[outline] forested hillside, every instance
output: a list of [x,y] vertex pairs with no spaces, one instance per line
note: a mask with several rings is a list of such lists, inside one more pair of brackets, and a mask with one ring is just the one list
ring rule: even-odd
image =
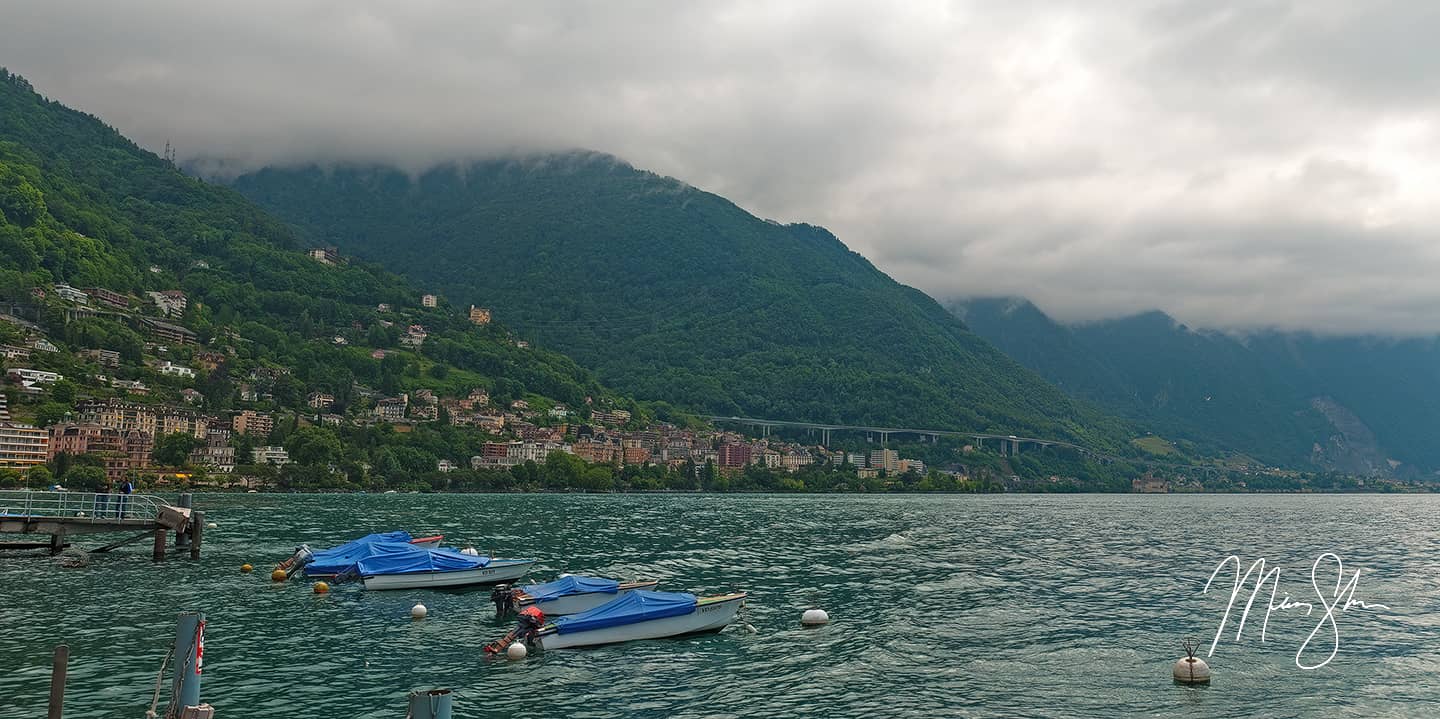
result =
[[1271,464],[1334,469],[1362,474],[1393,471],[1419,477],[1440,467],[1440,447],[1428,439],[1440,431],[1440,343],[1434,338],[1400,340],[1357,337],[1322,337],[1301,333],[1265,332],[1242,336],[1190,328],[1159,312],[1075,325],[1060,325],[1022,299],[967,299],[949,305],[975,331],[1074,396],[1090,400],[1156,434],[1193,443],[1204,452],[1238,451]]
[[[588,401],[639,411],[632,402],[603,388],[591,374],[565,356],[518,342],[501,320],[482,327],[467,322],[465,309],[442,300],[431,309],[405,280],[374,265],[345,258],[327,264],[308,257],[293,232],[234,191],[186,176],[164,159],[143,150],[95,118],[42,98],[23,78],[0,70],[0,297],[23,324],[0,324],[4,342],[49,340],[58,350],[4,363],[60,373],[67,379],[47,391],[10,389],[12,413],[43,425],[64,418],[79,400],[116,398],[148,403],[181,402],[185,389],[200,393],[185,403],[207,413],[247,407],[292,418],[271,437],[249,438],[248,442],[285,441],[297,414],[319,414],[306,406],[307,394],[320,393],[335,397],[334,413],[364,413],[375,398],[423,389],[448,397],[482,389],[499,408],[526,398],[542,410],[559,402],[584,412]],[[319,456],[318,464],[372,465],[385,445],[421,446],[412,469],[434,471],[436,456],[470,456],[484,439],[438,428],[407,438],[386,434],[358,438]],[[120,298],[117,305],[66,302],[56,287],[104,288]],[[162,364],[193,366],[205,352],[214,366],[191,381],[164,375]],[[194,332],[194,342],[158,341],[150,333],[157,321]],[[187,299],[185,308],[167,316],[146,297],[162,290]],[[104,367],[82,352],[103,350],[116,352],[119,364]]]
[[568,154],[437,168],[415,178],[393,169],[374,167],[268,169],[236,179],[233,187],[294,225],[310,242],[332,244],[405,275],[458,301],[490,307],[528,337],[568,353],[598,371],[603,381],[638,397],[718,414],[833,422],[965,429],[1070,438],[1103,447],[1123,447],[1126,428],[1065,395],[993,348],[923,293],[898,284],[823,229],[807,225],[781,225],[754,217],[724,199],[598,154]]

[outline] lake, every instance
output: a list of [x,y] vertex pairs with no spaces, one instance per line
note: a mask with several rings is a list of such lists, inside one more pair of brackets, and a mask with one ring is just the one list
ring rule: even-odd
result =
[[[179,611],[200,610],[208,615],[203,694],[223,719],[292,716],[401,718],[409,689],[454,687],[456,717],[642,717],[1225,716],[1406,717],[1432,713],[1440,694],[1432,673],[1439,659],[1440,497],[1379,495],[784,496],[686,495],[199,495],[195,502],[218,527],[206,532],[202,559],[151,564],[146,541],[69,569],[35,552],[0,554],[0,718],[44,713],[52,646],[65,641],[72,647],[66,717],[143,717]],[[660,579],[662,589],[715,593],[741,589],[752,592],[740,626],[700,637],[534,654],[519,663],[486,658],[479,648],[512,626],[494,620],[487,590],[370,592],[350,583],[318,596],[303,579],[272,586],[268,570],[301,542],[324,548],[369,532],[396,529],[447,535],[447,543],[542,560],[532,577],[546,581],[563,572]],[[1216,566],[1229,554],[1281,568],[1278,593],[1317,607],[1276,611],[1259,637],[1270,588],[1261,594],[1237,642],[1238,605],[1210,662],[1215,678],[1209,687],[1176,686],[1169,676],[1185,635],[1199,638],[1205,656],[1229,601],[1233,568],[1202,593]],[[1316,664],[1340,641],[1333,661],[1313,671],[1296,667],[1296,652],[1324,615],[1311,584],[1311,565],[1327,551],[1343,557],[1346,578],[1362,570],[1352,598],[1387,607],[1336,611],[1301,659]],[[831,625],[803,630],[798,617],[811,603],[829,610]],[[1321,564],[1320,586],[1333,594],[1335,568]],[[430,617],[412,622],[408,609],[421,600]]]

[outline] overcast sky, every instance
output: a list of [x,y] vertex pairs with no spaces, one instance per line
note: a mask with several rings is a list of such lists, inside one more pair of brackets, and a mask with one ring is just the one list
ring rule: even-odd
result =
[[633,2],[262,0],[229,3],[0,0],[0,64],[28,77],[45,95],[98,115],[151,150],[173,141],[182,160],[202,156],[236,158],[251,165],[339,159],[394,160],[410,167],[507,151],[582,147],[602,151],[721,194],[764,218],[822,224],[893,276],[937,296],[1024,295],[1061,319],[1082,320],[1159,307],[1194,325],[1407,333],[1440,331],[1440,7],[1434,0],[1394,1],[1196,2],[876,2],[768,0],[749,2]]

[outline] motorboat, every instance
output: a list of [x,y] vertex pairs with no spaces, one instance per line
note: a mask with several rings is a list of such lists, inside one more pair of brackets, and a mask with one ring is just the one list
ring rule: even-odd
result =
[[733,620],[748,595],[743,592],[705,597],[684,593],[634,590],[594,609],[548,621],[539,607],[531,606],[521,611],[519,627],[504,638],[485,647],[487,653],[503,652],[509,644],[518,641],[547,650],[618,643],[636,640],[667,638],[703,633],[719,632]]
[[356,572],[367,590],[409,589],[418,588],[451,588],[512,582],[524,576],[537,562],[533,559],[496,558],[446,549],[426,549],[408,545],[378,545],[372,555],[356,562]]
[[617,580],[577,575],[566,575],[557,580],[542,584],[519,585],[513,588],[514,606],[522,609],[528,606],[538,606],[546,616],[558,616],[576,614],[593,609],[635,590],[655,590],[658,581],[635,581],[622,583]]
[[427,548],[437,548],[443,539],[443,535],[415,538],[407,532],[400,530],[389,532],[371,534],[330,549],[315,551],[304,545],[299,546],[292,556],[278,564],[276,568],[285,571],[287,577],[302,569],[309,578],[332,578],[354,571],[357,561],[372,555],[380,545],[396,544]]

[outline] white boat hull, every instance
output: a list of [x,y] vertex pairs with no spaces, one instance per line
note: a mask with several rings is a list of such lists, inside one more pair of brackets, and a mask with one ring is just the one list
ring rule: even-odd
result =
[[746,597],[742,594],[727,599],[700,604],[689,614],[579,632],[560,634],[552,628],[540,632],[536,641],[545,650],[616,643],[636,640],[655,639],[718,631],[731,623]]
[[[546,616],[559,616],[580,613],[597,607],[623,596],[632,590],[654,590],[659,582],[649,582],[645,583],[635,583],[624,585],[614,593],[593,592],[568,595],[551,600],[539,602],[523,597],[518,604],[519,609],[533,605],[539,607]],[[522,585],[516,588],[522,591],[526,588]]]
[[466,570],[364,576],[363,581],[366,590],[380,590],[426,588],[449,588],[511,582],[524,576],[535,564],[535,560],[512,560],[496,559],[485,567]]

